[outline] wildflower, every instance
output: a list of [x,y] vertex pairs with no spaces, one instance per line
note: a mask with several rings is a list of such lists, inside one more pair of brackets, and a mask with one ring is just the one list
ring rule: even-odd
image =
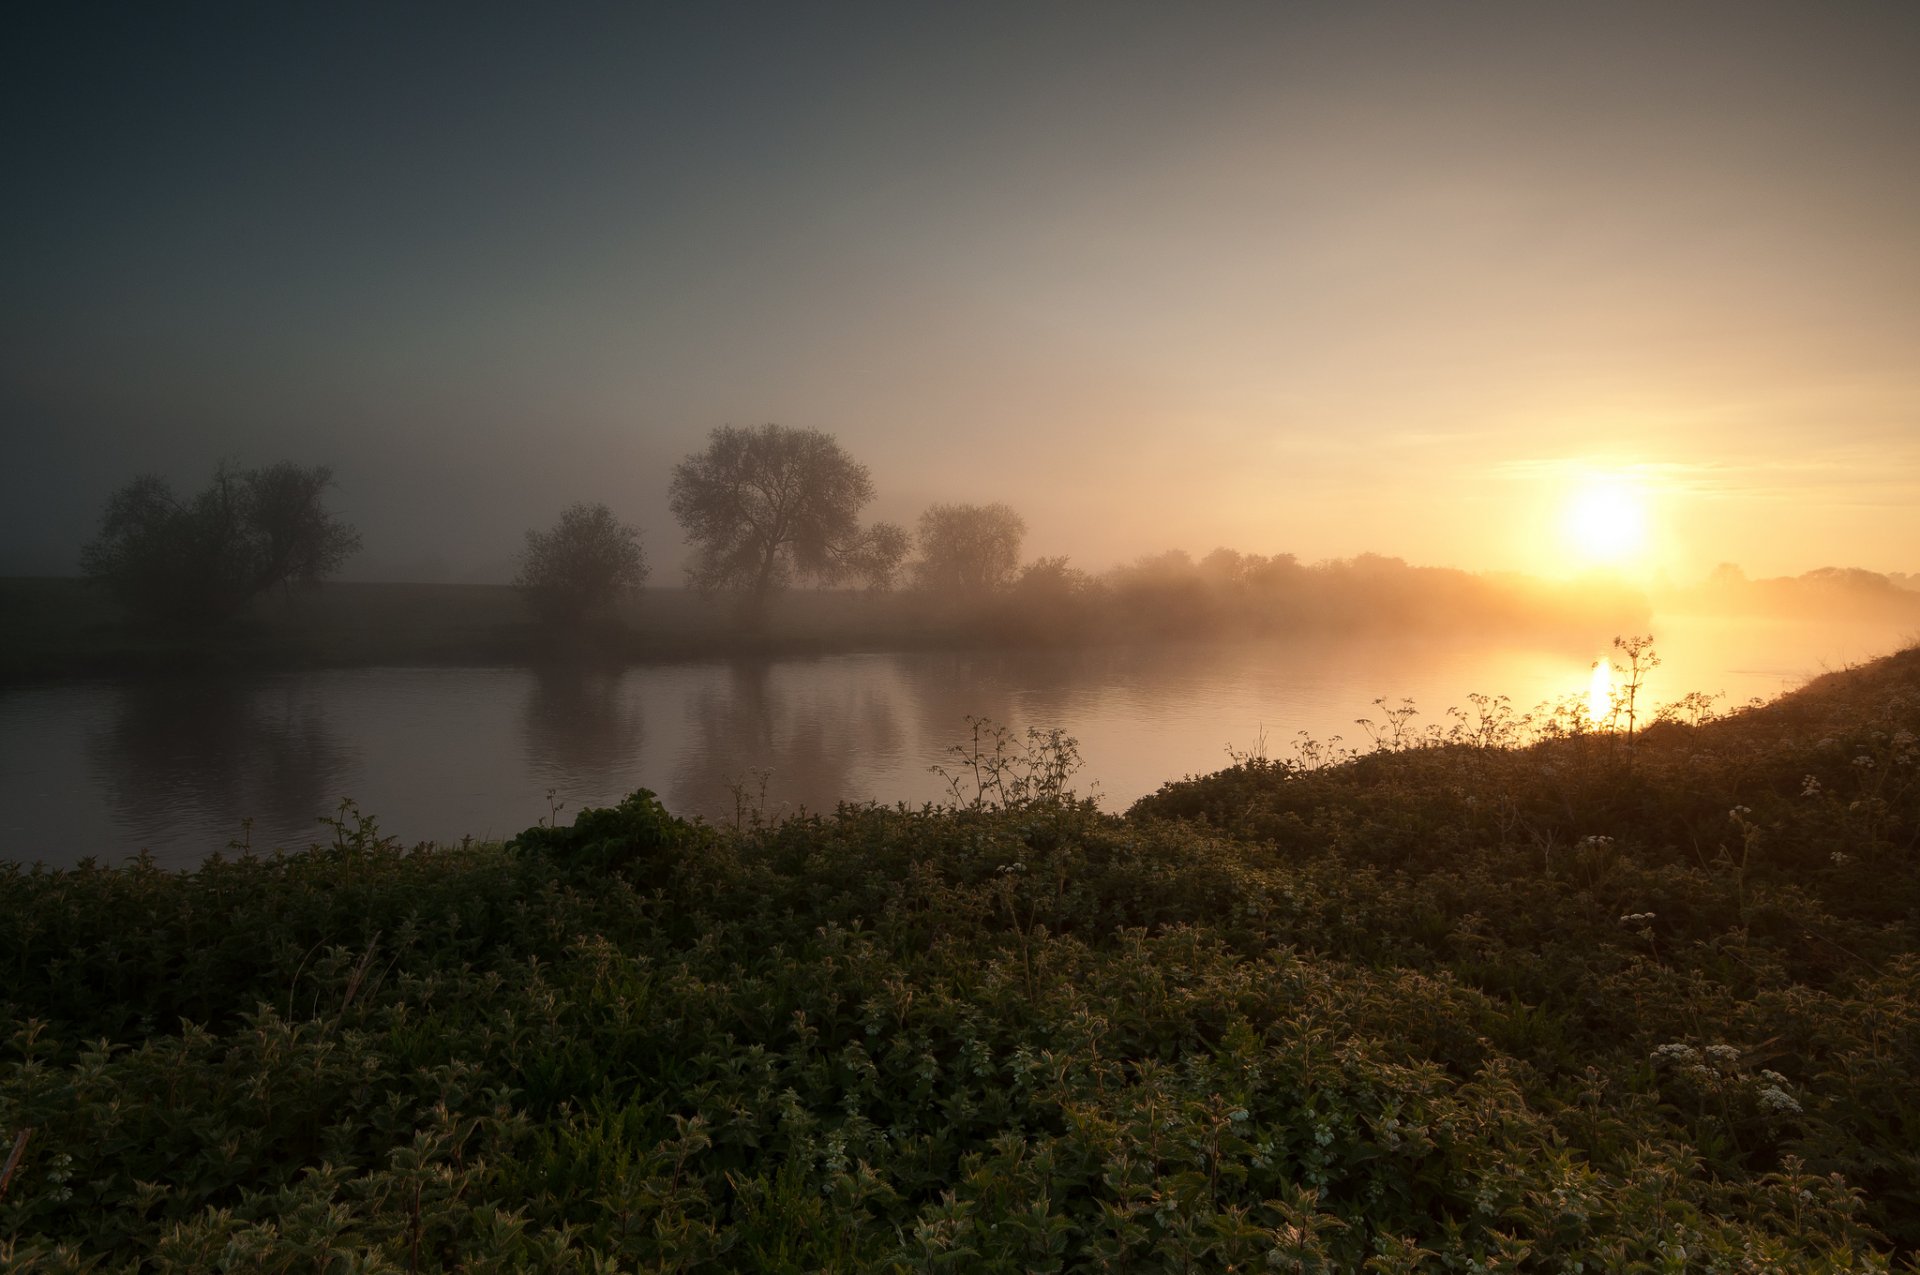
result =
[[1802,797],[1815,797],[1821,792],[1821,784],[1816,776],[1809,774],[1804,777],[1801,793]]
[[1643,925],[1655,919],[1656,914],[1651,911],[1624,914],[1619,917],[1619,923],[1626,925]]
[[1739,1060],[1740,1052],[1737,1048],[1723,1044],[1709,1045],[1705,1051],[1709,1058],[1719,1062],[1734,1063]]
[[1692,1047],[1683,1043],[1674,1042],[1661,1045],[1654,1050],[1650,1056],[1656,1062],[1693,1063],[1698,1057],[1698,1052]]
[[1851,763],[1856,767],[1864,769],[1870,769],[1874,767],[1875,763],[1873,758],[1869,755],[1864,753],[1856,756]]
[[1758,1100],[1761,1107],[1771,1114],[1788,1115],[1797,1115],[1802,1113],[1802,1106],[1779,1085],[1767,1085],[1758,1090]]
[[1852,856],[1843,851],[1835,851],[1830,854],[1830,861],[1837,866],[1843,866],[1852,861]]

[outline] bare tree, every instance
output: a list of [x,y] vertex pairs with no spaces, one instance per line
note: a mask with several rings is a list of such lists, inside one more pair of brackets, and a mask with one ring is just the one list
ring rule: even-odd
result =
[[543,618],[562,624],[578,623],[589,615],[609,608],[623,591],[638,587],[646,579],[649,569],[637,530],[617,520],[606,505],[581,502],[567,508],[551,531],[528,530],[515,582]]
[[1000,590],[1011,583],[1020,565],[1020,550],[1026,527],[1019,515],[1006,504],[934,504],[921,515],[918,540],[922,558],[914,565],[915,583],[925,590],[952,597],[970,597]]
[[699,589],[742,589],[761,607],[772,593],[799,579],[831,584],[853,577],[870,583],[890,581],[905,550],[905,533],[886,524],[862,530],[857,515],[874,495],[869,473],[824,432],[769,424],[754,428],[728,426],[714,430],[705,449],[676,465],[670,488],[670,507],[698,552],[688,576]]
[[326,509],[323,497],[332,480],[330,468],[283,463],[246,472],[222,463],[208,488],[190,501],[181,501],[163,479],[149,475],[133,480],[111,495],[98,536],[81,550],[82,568],[87,577],[141,617],[178,623],[207,624],[231,618],[255,596],[273,587],[316,583],[335,571],[361,545],[357,532]]

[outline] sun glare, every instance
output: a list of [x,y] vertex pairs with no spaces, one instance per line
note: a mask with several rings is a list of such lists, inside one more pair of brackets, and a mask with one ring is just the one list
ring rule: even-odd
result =
[[1589,478],[1574,494],[1566,510],[1563,529],[1571,552],[1580,560],[1593,565],[1625,566],[1640,556],[1647,544],[1647,517],[1643,493],[1629,482],[1610,477]]

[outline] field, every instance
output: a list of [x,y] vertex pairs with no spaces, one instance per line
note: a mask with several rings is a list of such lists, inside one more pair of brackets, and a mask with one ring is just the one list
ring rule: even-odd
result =
[[1732,717],[1595,732],[1576,716],[1520,723],[1497,701],[1420,735],[1389,719],[1368,753],[1251,757],[1106,816],[1075,796],[1070,742],[987,735],[958,758],[962,799],[949,809],[845,808],[830,816],[717,828],[675,819],[646,794],[500,845],[402,848],[347,808],[330,844],[294,856],[215,861],[187,876],[150,867],[10,873],[0,894],[0,1137],[25,1149],[0,1201],[0,1265],[16,1270],[1827,1271],[1913,1270],[1920,1232],[1920,650],[1910,650]]

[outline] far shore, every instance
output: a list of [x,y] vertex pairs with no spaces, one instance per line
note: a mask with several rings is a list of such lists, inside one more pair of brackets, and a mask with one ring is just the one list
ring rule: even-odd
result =
[[1359,635],[1479,638],[1493,632],[1551,640],[1644,631],[1653,614],[1646,596],[1624,590],[1532,587],[1458,573],[1402,569],[1393,586],[1371,593],[1322,582],[1318,592],[1255,602],[1197,591],[1035,600],[1002,596],[961,606],[915,593],[802,589],[776,595],[757,624],[748,620],[740,597],[663,586],[636,591],[584,631],[558,632],[538,622],[515,587],[494,584],[336,582],[264,597],[236,622],[205,633],[172,632],[131,620],[95,588],[75,578],[0,577],[0,682],[212,672],[258,672],[370,666],[537,666],[566,662],[614,666],[718,658],[783,658],[884,651],[1089,646],[1170,641],[1271,640]]
[[0,578],[0,680],[108,676],[205,671],[267,671],[370,666],[514,666],[569,661],[640,663],[735,655],[789,655],[915,647],[958,636],[912,622],[894,598],[850,592],[799,591],[777,598],[763,627],[745,626],[737,599],[676,588],[649,588],[624,599],[616,612],[578,633],[557,633],[537,621],[511,585],[337,582],[262,598],[238,621],[205,633],[170,632],[130,620],[88,583],[75,578]]

